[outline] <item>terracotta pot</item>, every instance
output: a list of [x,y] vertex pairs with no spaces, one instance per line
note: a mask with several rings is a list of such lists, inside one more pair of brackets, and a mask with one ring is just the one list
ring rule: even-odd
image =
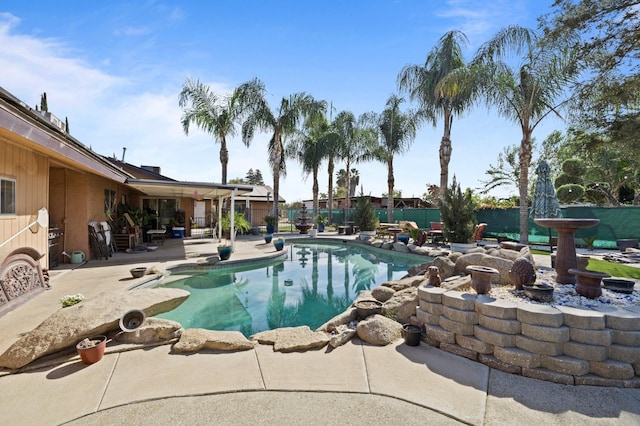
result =
[[378,314],[382,313],[382,306],[383,306],[382,302],[375,300],[361,300],[355,303],[355,305],[359,318],[364,319],[371,315]]
[[470,265],[465,269],[471,273],[472,278],[471,281],[472,288],[479,294],[485,294],[489,292],[491,288],[492,277],[499,274],[498,270],[494,268],[478,265]]
[[601,284],[603,278],[610,278],[609,274],[577,268],[569,268],[568,273],[575,275],[576,281],[575,287],[576,293],[585,297],[594,299],[599,297],[602,293]]
[[[103,335],[94,336],[79,342],[76,346],[77,351],[83,363],[89,365],[97,362],[101,360],[104,354],[105,349],[107,341],[107,337]],[[86,340],[96,343],[92,346],[86,348],[84,344]]]

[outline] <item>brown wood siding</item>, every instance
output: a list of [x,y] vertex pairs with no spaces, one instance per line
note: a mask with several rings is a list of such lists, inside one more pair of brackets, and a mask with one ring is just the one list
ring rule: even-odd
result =
[[[0,244],[7,240],[34,221],[38,210],[43,207],[47,207],[48,195],[47,191],[48,185],[48,159],[30,150],[0,139],[0,176],[16,180],[16,215],[0,216]],[[22,233],[16,238],[4,246],[0,248],[0,262],[12,251],[21,247],[32,247],[42,254],[47,254],[48,236],[46,230],[39,229],[36,234],[28,230]],[[41,261],[43,267],[48,267],[46,255]]]

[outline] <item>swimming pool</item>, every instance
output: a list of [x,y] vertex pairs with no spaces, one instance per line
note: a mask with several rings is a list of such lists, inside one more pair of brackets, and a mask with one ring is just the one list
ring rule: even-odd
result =
[[370,290],[386,281],[402,278],[410,266],[426,262],[427,258],[394,253],[373,251],[365,247],[351,244],[295,244],[290,245],[287,259],[257,262],[247,265],[214,268],[204,272],[182,272],[190,276],[161,286],[186,289],[192,294],[184,303],[175,309],[157,316],[179,322],[185,328],[201,328],[213,330],[239,330],[247,337],[260,331],[283,327],[307,325],[313,330],[347,308],[361,290]]

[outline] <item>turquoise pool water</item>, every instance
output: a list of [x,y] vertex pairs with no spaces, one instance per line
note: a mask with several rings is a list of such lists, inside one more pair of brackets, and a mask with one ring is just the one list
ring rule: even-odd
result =
[[185,328],[203,328],[213,330],[239,330],[247,337],[257,332],[276,328],[306,325],[314,329],[346,309],[361,290],[370,290],[386,281],[402,278],[410,266],[429,260],[425,258],[373,251],[350,244],[295,244],[291,245],[286,259],[258,262],[248,265],[210,269],[205,272],[179,272],[189,276],[161,286],[186,289],[192,295],[181,305],[175,309],[157,316],[179,322]]

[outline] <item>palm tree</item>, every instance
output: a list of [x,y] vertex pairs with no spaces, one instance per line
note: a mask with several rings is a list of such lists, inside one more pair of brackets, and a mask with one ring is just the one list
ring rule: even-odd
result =
[[[481,77],[483,96],[487,105],[495,107],[500,115],[518,124],[522,132],[519,150],[520,243],[528,243],[528,198],[529,168],[531,163],[533,142],[532,133],[541,121],[550,114],[554,114],[562,118],[558,110],[569,102],[564,96],[565,89],[577,72],[572,55],[569,51],[548,45],[542,46],[537,35],[533,30],[517,26],[512,26],[501,30],[489,41],[481,46],[470,65],[472,72]],[[512,65],[513,61],[506,62],[506,57],[510,52],[520,57],[520,64]]]
[[[183,110],[181,121],[185,134],[188,135],[190,124],[194,124],[202,130],[212,135],[216,142],[220,143],[220,151],[219,155],[222,172],[222,184],[227,184],[227,169],[229,158],[227,146],[227,137],[236,135],[236,126],[246,109],[247,105],[242,92],[237,88],[229,96],[221,96],[211,91],[209,86],[191,78],[186,78],[179,96],[179,105]],[[244,86],[250,85],[254,82],[247,82]],[[249,141],[244,141],[247,146]]]
[[404,102],[404,99],[392,94],[386,102],[387,108],[380,114],[371,113],[369,119],[379,131],[381,136],[379,144],[373,152],[372,157],[387,165],[388,200],[387,205],[388,222],[393,223],[394,189],[395,180],[393,163],[395,155],[406,152],[415,138],[420,120],[420,116],[416,112],[409,110],[403,113],[399,109],[400,104]]
[[[273,186],[274,200],[279,200],[279,182],[280,176],[286,176],[285,139],[295,133],[301,118],[324,114],[326,107],[326,102],[316,100],[310,95],[303,92],[293,94],[288,97],[283,97],[277,110],[272,110],[266,100],[266,90],[263,83],[256,79],[254,84],[250,87],[240,87],[241,90],[247,89],[248,95],[244,98],[251,103],[251,107],[242,125],[242,138],[245,144],[249,143],[253,137],[255,130],[273,133],[268,145],[268,157],[269,163],[272,168],[274,182]],[[279,218],[279,203],[274,201],[274,216]],[[276,222],[276,233],[278,226]]]
[[455,90],[443,91],[440,86],[450,73],[458,69],[466,67],[462,52],[462,45],[468,45],[468,40],[465,34],[459,31],[449,31],[442,36],[437,44],[428,54],[424,65],[408,65],[403,68],[398,76],[398,89],[407,91],[411,101],[418,99],[421,114],[424,119],[428,119],[436,126],[438,117],[443,119],[443,134],[439,149],[440,171],[440,197],[442,198],[448,185],[449,165],[452,151],[451,134],[454,115],[460,115],[472,104],[474,91],[467,85],[459,85]]
[[318,216],[319,205],[318,196],[319,192],[318,177],[319,168],[322,161],[325,157],[325,140],[330,136],[329,127],[329,121],[323,116],[317,115],[306,119],[302,130],[295,133],[287,147],[287,156],[297,159],[302,166],[303,172],[307,175],[312,174],[313,182],[313,205],[312,218]]
[[333,124],[339,138],[338,147],[339,156],[345,163],[345,174],[346,192],[345,206],[347,213],[350,206],[351,181],[350,172],[352,163],[356,163],[366,158],[371,152],[374,147],[376,140],[376,133],[369,125],[366,115],[362,115],[356,120],[354,114],[348,111],[342,111],[337,115]]
[[[360,178],[358,169],[352,168],[349,174],[350,176],[350,192],[347,196],[351,197],[355,196],[355,191],[360,182]],[[346,188],[346,178],[347,174],[345,169],[340,169],[336,175],[336,181],[337,185]]]

